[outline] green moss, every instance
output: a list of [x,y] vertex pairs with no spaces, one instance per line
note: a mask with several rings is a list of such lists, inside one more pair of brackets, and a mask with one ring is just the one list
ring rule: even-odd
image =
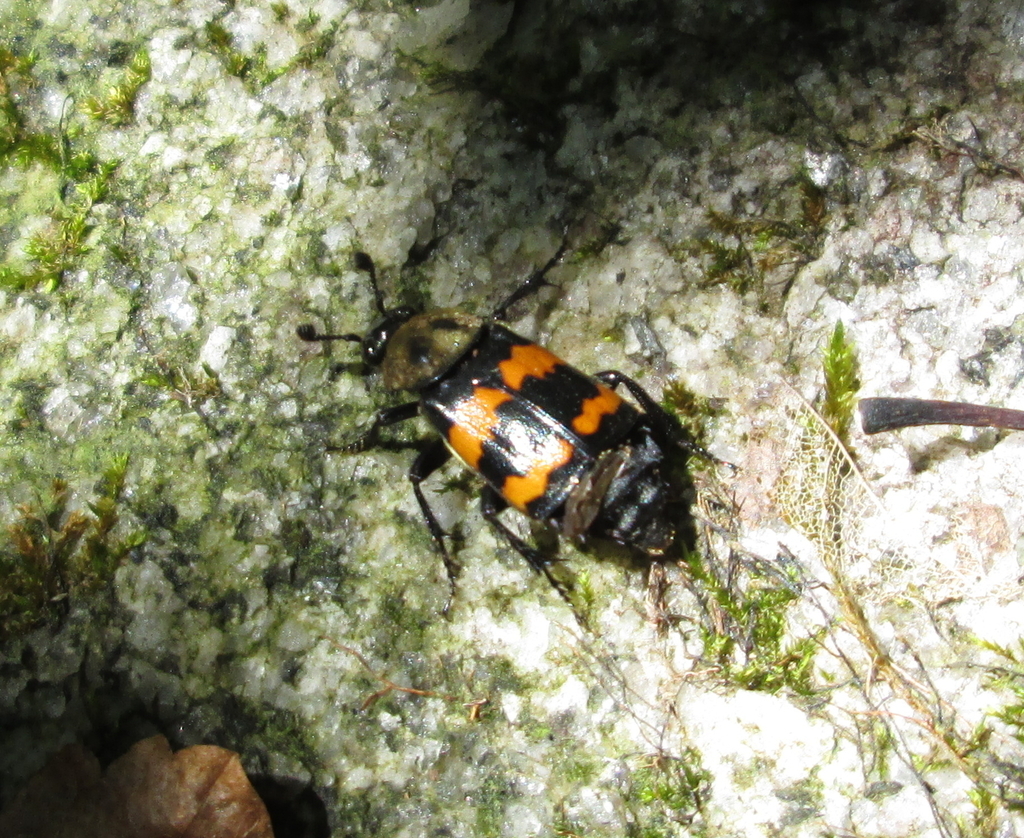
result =
[[476,834],[482,836],[494,836],[502,834],[504,825],[506,805],[515,795],[511,779],[500,773],[492,773],[487,775],[477,792],[476,823]]
[[[90,215],[93,205],[105,199],[116,163],[101,163],[89,152],[75,147],[62,119],[53,133],[42,133],[29,130],[16,102],[32,88],[31,70],[35,63],[33,57],[19,57],[6,48],[0,47],[0,162],[23,167],[42,165],[59,175],[53,186],[56,196],[48,212],[50,223],[30,236],[24,247],[24,260],[0,265],[0,286],[16,290],[40,288],[47,291],[56,290],[67,272],[75,268],[89,249],[87,239],[92,229]],[[136,73],[148,72],[148,56],[133,63]]]
[[207,41],[207,45],[222,61],[226,70],[229,74],[243,79],[251,69],[251,60],[234,48],[232,36],[226,28],[218,21],[210,21],[204,27],[204,31]]
[[148,51],[142,50],[133,56],[123,77],[118,83],[110,87],[104,96],[91,96],[86,99],[82,106],[84,112],[92,118],[103,121],[115,126],[123,126],[133,121],[135,100],[140,89],[151,77],[151,65]]
[[584,621],[588,624],[593,612],[596,600],[596,595],[591,574],[587,569],[581,569],[576,575],[573,581],[572,596],[575,605]]
[[709,422],[725,413],[724,401],[697,395],[690,390],[680,380],[673,380],[665,387],[662,397],[662,405],[679,420],[694,441],[701,443],[706,438]]
[[266,63],[266,46],[262,44],[257,46],[252,56],[248,56],[234,47],[233,39],[229,31],[219,21],[209,21],[204,28],[208,47],[221,61],[227,73],[244,81],[254,89],[260,89],[268,84],[284,72],[283,68],[276,71],[269,70]]
[[1012,699],[991,715],[1009,728],[1014,738],[1018,741],[1024,743],[1024,673],[1020,670],[1014,654],[1014,658],[1007,658],[1014,661],[1014,668],[1002,667],[997,670],[992,670],[988,686],[1006,690],[1010,693]]
[[844,444],[848,441],[853,415],[856,396],[860,386],[855,348],[852,342],[846,338],[845,332],[842,322],[837,322],[830,339],[823,353],[822,364],[825,382],[824,397],[821,408],[821,415]]
[[695,248],[685,252],[689,255],[695,252],[706,257],[706,265],[704,271],[704,287],[725,284],[740,294],[746,293],[756,283],[760,281],[747,246],[742,240],[724,241],[708,238],[701,238],[695,244]]
[[801,265],[818,257],[826,215],[826,206],[822,192],[802,177],[798,181],[800,213],[795,219],[794,201],[782,202],[778,209],[779,217],[742,218],[710,210],[707,215],[711,234],[680,245],[673,249],[673,257],[679,260],[697,257],[704,261],[704,286],[726,285],[741,294],[753,291],[765,294],[765,275],[782,270],[791,275]]
[[[292,61],[277,67],[270,67],[268,63],[268,50],[266,44],[257,44],[249,56],[236,48],[231,34],[220,21],[210,21],[204,26],[205,46],[221,60],[226,72],[242,80],[251,92],[258,92],[296,67],[312,67],[325,57],[335,42],[337,27],[332,25],[320,34],[314,32],[321,18],[313,11],[295,22],[295,34],[308,37]],[[290,11],[284,3],[277,3],[271,7],[277,21],[284,23],[290,16]]]
[[647,806],[656,806],[667,810],[674,822],[689,823],[701,812],[710,795],[712,776],[703,766],[700,753],[692,748],[686,748],[679,757],[660,756],[652,762],[634,771],[631,778],[633,786],[632,799]]
[[89,251],[86,239],[92,227],[88,217],[93,204],[104,191],[113,166],[103,168],[87,181],[76,185],[76,194],[69,202],[60,203],[54,208],[50,225],[32,235],[23,250],[32,263],[22,268],[9,265],[0,266],[0,285],[18,290],[40,287],[47,291],[53,291],[59,286],[66,272],[75,267],[81,257]]
[[52,164],[59,160],[59,149],[52,141],[40,142],[27,131],[23,117],[17,103],[23,89],[31,85],[31,71],[36,62],[35,55],[19,56],[6,47],[0,47],[0,162],[21,156],[20,162],[23,166],[28,162],[25,156],[29,154],[44,158]]
[[99,482],[96,499],[87,505],[88,511],[68,510],[68,486],[63,480],[54,479],[48,499],[19,505],[17,518],[7,526],[8,543],[0,549],[0,639],[21,634],[39,625],[57,620],[67,610],[69,599],[105,584],[125,555],[145,541],[146,531],[137,530],[117,538],[114,532],[119,520],[118,505],[123,491],[128,462],[126,454],[116,457]]
[[[317,65],[326,57],[336,40],[337,26],[333,25],[323,32],[312,36],[300,49],[294,61],[294,65],[300,67],[312,67]],[[312,12],[297,23],[296,30],[301,33],[307,31],[312,32],[320,19]]]
[[[984,788],[976,786],[967,790],[967,796],[973,808],[969,816],[961,816],[957,818],[960,834],[966,836],[978,836],[978,838],[996,838],[1005,834],[1001,803],[995,794]],[[1020,809],[1019,802],[1015,808]]]
[[141,378],[141,383],[164,391],[173,399],[190,409],[198,411],[206,401],[220,397],[223,393],[217,374],[207,365],[203,363],[201,375],[189,375],[184,369],[173,367],[157,358],[155,368]]
[[577,740],[571,740],[568,744],[567,752],[559,762],[558,770],[562,780],[570,786],[577,788],[592,784],[600,774],[602,767],[600,763],[579,749]]
[[781,822],[781,826],[793,826],[804,822],[820,814],[824,806],[823,784],[814,769],[809,777],[801,781],[775,791],[775,796],[786,803],[787,807]]
[[702,623],[701,634],[704,646],[703,657],[720,670],[727,681],[743,688],[775,694],[784,688],[799,695],[811,695],[815,691],[812,679],[814,658],[825,628],[813,635],[793,640],[787,636],[788,608],[800,600],[799,581],[793,572],[775,572],[757,565],[748,566],[744,574],[731,574],[724,580],[704,565],[695,553],[687,558],[687,566],[704,593],[710,618]]
[[18,103],[27,97],[36,85],[32,72],[36,62],[35,55],[21,56],[0,45],[0,163],[17,165],[26,168],[34,164],[40,164],[59,173],[68,181],[78,181],[96,170],[96,159],[89,153],[72,150],[70,136],[65,127],[63,117],[55,132],[43,133],[30,131]]

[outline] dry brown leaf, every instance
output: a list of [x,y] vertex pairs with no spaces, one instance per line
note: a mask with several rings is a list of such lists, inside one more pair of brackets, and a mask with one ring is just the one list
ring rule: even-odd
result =
[[263,803],[250,784],[236,753],[214,746],[193,746],[173,754],[165,737],[157,736],[138,742],[101,775],[98,760],[78,744],[63,748],[27,783],[6,811],[0,814],[0,834],[6,838],[199,838],[273,838],[269,817]]

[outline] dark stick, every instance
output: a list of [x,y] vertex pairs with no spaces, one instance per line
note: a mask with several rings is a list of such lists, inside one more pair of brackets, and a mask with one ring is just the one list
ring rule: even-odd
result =
[[959,402],[905,398],[862,398],[859,403],[862,429],[867,435],[913,426],[944,424],[1024,430],[1024,411]]

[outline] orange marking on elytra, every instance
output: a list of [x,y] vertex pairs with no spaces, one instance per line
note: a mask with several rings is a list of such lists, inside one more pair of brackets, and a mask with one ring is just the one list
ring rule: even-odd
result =
[[483,452],[483,443],[493,438],[493,431],[501,421],[496,412],[500,405],[512,399],[512,395],[501,390],[481,387],[474,390],[472,397],[459,402],[452,410],[453,425],[448,432],[448,441],[453,451],[471,468],[478,469]]
[[582,435],[589,435],[596,432],[603,416],[615,413],[622,404],[622,399],[613,391],[602,384],[598,384],[598,395],[583,401],[580,413],[573,420],[572,424],[573,430]]
[[568,463],[573,454],[574,448],[572,444],[558,436],[547,436],[535,452],[528,472],[523,476],[511,476],[506,478],[502,488],[502,494],[505,499],[520,511],[525,512],[528,504],[543,495],[548,487],[550,475],[558,468]]
[[504,381],[512,390],[520,390],[526,377],[542,378],[553,372],[560,366],[564,366],[564,362],[548,350],[536,344],[513,345],[510,358],[499,363],[498,367]]

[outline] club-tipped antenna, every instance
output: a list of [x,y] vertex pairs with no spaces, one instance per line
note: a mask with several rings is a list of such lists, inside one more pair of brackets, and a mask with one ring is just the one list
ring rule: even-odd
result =
[[567,249],[567,239],[565,237],[557,251],[542,268],[537,271],[525,282],[521,285],[498,306],[491,315],[491,319],[502,321],[506,319],[508,309],[517,302],[543,287],[552,285],[546,278],[547,273],[559,263]]
[[376,307],[381,316],[386,317],[389,312],[385,305],[383,295],[378,285],[376,274],[375,265],[371,257],[365,252],[358,251],[354,253],[353,261],[356,269],[368,273],[373,291]]
[[342,340],[361,343],[363,339],[360,335],[349,333],[335,335],[319,333],[312,324],[302,324],[296,328],[296,333],[299,338],[305,341],[312,342],[324,342],[336,340]]

